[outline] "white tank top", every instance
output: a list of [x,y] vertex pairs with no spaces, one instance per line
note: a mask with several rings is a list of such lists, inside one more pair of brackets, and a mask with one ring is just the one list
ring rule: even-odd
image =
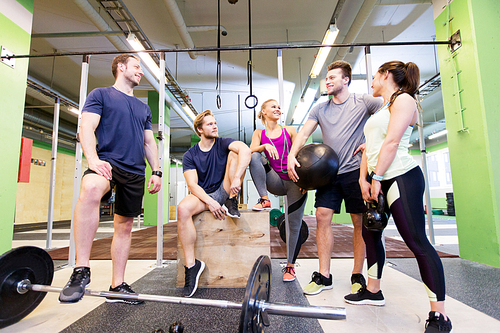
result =
[[[369,118],[366,123],[364,128],[364,132],[366,140],[366,149],[368,172],[369,174],[374,171],[377,163],[381,147],[386,137],[391,113],[390,112],[387,104]],[[393,161],[383,176],[383,180],[388,180],[403,174],[412,169],[418,165],[408,152],[409,142],[413,128],[408,126],[401,139],[396,154]]]

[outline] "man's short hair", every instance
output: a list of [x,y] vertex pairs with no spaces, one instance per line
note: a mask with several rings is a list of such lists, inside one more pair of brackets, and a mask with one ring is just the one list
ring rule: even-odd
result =
[[138,62],[141,59],[136,56],[131,54],[120,54],[113,59],[112,66],[112,73],[116,80],[117,73],[117,69],[118,63],[122,63],[126,65],[129,59],[129,58],[133,58],[137,60]]
[[203,123],[206,116],[213,116],[211,110],[206,110],[201,113],[197,115],[193,123],[196,133],[199,137],[201,137],[201,133],[197,130],[202,128]]
[[342,71],[343,77],[348,77],[349,79],[348,85],[350,85],[352,77],[352,70],[351,66],[348,62],[341,60],[339,60],[332,63],[327,67],[328,71],[339,68]]

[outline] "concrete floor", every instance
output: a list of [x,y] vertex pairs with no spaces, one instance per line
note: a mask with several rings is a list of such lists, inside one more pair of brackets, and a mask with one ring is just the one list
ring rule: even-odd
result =
[[[347,321],[319,321],[324,332],[403,332],[408,333],[423,332],[429,309],[429,305],[426,293],[420,279],[415,259],[388,259],[382,282],[382,288],[386,301],[386,307],[356,306],[344,303],[343,296],[350,291],[350,276],[353,259],[332,259],[332,273],[334,277],[334,288],[306,298],[311,305],[345,307],[347,312]],[[446,311],[452,321],[455,333],[466,332],[500,332],[500,289],[500,269],[457,258],[445,258],[443,262],[445,270],[447,289]],[[26,332],[36,330],[43,332],[59,332],[104,302],[102,298],[86,297],[77,304],[65,305],[57,303],[57,294],[49,293],[41,304],[29,315],[20,322],[2,330],[2,332]],[[454,221],[447,218],[438,218],[435,222],[436,248],[445,252],[458,254],[458,242]],[[108,290],[111,273],[111,261],[92,261],[92,279],[91,290]],[[127,283],[132,283],[153,270],[155,261],[133,260],[128,263],[126,277]],[[45,231],[33,231],[28,233],[16,234],[12,247],[26,245],[45,247]],[[298,259],[297,279],[302,287],[309,283],[312,272],[318,269],[318,259]],[[72,270],[66,267],[55,271],[53,286],[64,286]],[[97,233],[107,236],[112,232],[112,226],[104,223]],[[64,237],[54,236],[53,247],[67,246],[68,240],[58,239]],[[392,223],[385,232],[387,236],[399,237]],[[279,293],[283,289],[276,285],[271,292]],[[65,232],[55,229],[56,236]],[[64,264],[63,260],[55,265]],[[206,331],[214,332],[213,328]]]

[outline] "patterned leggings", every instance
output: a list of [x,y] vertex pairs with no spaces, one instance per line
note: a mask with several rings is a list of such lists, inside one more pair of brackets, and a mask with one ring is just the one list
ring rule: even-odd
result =
[[[427,291],[430,301],[445,301],[445,281],[442,263],[436,251],[427,238],[425,231],[425,217],[422,199],[425,187],[423,175],[420,167],[416,167],[400,176],[381,182],[382,190],[385,195],[397,228],[405,243],[414,254],[417,260],[421,276]],[[363,236],[366,246],[368,270],[368,277],[375,279],[380,279],[385,261],[385,249],[383,244],[381,231],[370,231],[363,227]]]

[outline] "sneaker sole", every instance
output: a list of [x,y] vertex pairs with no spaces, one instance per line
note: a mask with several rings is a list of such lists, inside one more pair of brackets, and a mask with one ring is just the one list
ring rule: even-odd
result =
[[283,282],[292,282],[296,280],[295,276],[293,279],[284,279],[283,277]]
[[352,301],[344,299],[345,302],[349,304],[356,305],[365,305],[380,306],[384,306],[385,304],[385,300],[368,300],[356,301]]
[[325,286],[318,289],[317,291],[313,292],[306,292],[304,289],[303,292],[306,295],[316,295],[320,293],[324,290],[326,290],[333,289],[333,285],[329,286]]
[[188,296],[184,296],[189,298],[189,297],[193,296],[196,291],[198,287],[198,282],[201,275],[205,268],[205,263],[202,261],[200,261],[201,265],[200,270],[199,270],[195,280],[195,286],[192,292]]
[[124,303],[130,305],[139,305],[145,302],[143,301],[132,301],[120,299],[110,299],[106,298],[106,302],[109,303]]
[[230,213],[229,212],[228,208],[224,205],[222,206],[226,212],[226,215],[232,218],[236,218],[239,219],[240,217],[241,216],[233,215]]

